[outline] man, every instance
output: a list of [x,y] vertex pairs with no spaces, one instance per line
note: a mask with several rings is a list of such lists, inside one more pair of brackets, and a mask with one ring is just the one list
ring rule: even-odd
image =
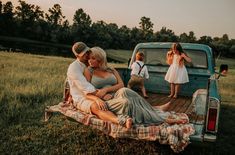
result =
[[[96,115],[101,119],[106,121],[110,121],[117,124],[121,124],[119,118],[110,111],[108,110],[106,105],[104,101],[97,97],[97,101],[88,100],[89,94],[96,94],[97,92],[93,85],[90,84],[86,79],[83,74],[84,71],[88,62],[90,51],[90,49],[85,43],[81,42],[77,42],[72,46],[72,51],[76,57],[76,60],[72,63],[69,66],[67,73],[67,77],[70,87],[70,92],[72,96],[74,106],[78,109],[82,111],[87,113],[91,113]],[[103,94],[104,91],[100,90],[99,94]],[[129,128],[129,124],[125,125]]]

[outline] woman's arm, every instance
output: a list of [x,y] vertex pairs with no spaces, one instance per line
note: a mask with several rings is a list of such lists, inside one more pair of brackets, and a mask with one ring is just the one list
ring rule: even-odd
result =
[[105,94],[110,93],[108,92],[113,92],[119,90],[119,89],[124,87],[124,84],[118,72],[113,68],[113,73],[117,80],[117,83],[114,85],[103,88],[99,90],[98,91],[96,95],[97,96],[101,98],[103,98]]
[[116,84],[112,86],[107,87],[103,88],[107,90],[106,91],[107,93],[112,92],[119,90],[119,89],[124,87],[124,84],[119,74],[116,69],[113,68],[113,73],[117,80],[117,84]]

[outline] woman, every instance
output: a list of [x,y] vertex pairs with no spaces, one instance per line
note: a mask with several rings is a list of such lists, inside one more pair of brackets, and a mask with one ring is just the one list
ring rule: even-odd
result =
[[[123,122],[128,118],[128,124],[129,129],[133,124],[147,124],[145,125],[153,124],[157,125],[166,122],[170,124],[179,123],[186,123],[188,120],[181,120],[170,117],[172,113],[162,111],[161,109],[156,107],[152,107],[148,102],[137,93],[127,88],[123,88],[123,83],[121,78],[116,70],[107,66],[106,54],[104,50],[98,47],[91,48],[91,53],[89,61],[90,68],[89,66],[85,71],[84,74],[88,81],[90,81],[97,89],[101,88],[105,88],[106,93],[103,97],[104,100],[106,100],[106,105],[102,105],[101,108],[108,107],[106,108],[114,113],[114,114],[123,116]],[[92,99],[96,100],[96,96],[92,96],[91,100]],[[165,105],[166,107],[169,103]]]

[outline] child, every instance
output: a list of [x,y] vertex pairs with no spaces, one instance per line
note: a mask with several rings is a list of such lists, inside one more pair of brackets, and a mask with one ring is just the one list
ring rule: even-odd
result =
[[186,55],[186,53],[184,53],[180,44],[178,43],[173,43],[170,51],[168,51],[167,56],[167,62],[170,66],[165,76],[165,80],[169,82],[171,88],[169,97],[177,98],[178,93],[180,88],[180,85],[185,83],[189,82],[188,74],[184,64],[184,61],[191,62],[191,58]]
[[144,85],[144,80],[149,78],[149,76],[147,68],[144,63],[143,61],[144,59],[144,54],[140,52],[137,52],[136,55],[136,60],[131,66],[132,71],[131,72],[131,78],[128,83],[128,88],[130,88],[130,89],[134,86],[139,86],[141,90],[144,97],[147,98],[148,98]]

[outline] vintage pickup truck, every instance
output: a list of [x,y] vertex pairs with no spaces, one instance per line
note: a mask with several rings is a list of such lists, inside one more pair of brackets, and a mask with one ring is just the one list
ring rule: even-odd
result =
[[143,52],[145,56],[144,62],[148,69],[150,77],[145,83],[145,86],[149,96],[148,101],[153,105],[160,105],[170,101],[171,105],[168,109],[168,111],[172,111],[185,113],[190,117],[190,122],[194,124],[195,130],[195,134],[190,137],[190,140],[195,141],[209,141],[214,142],[217,137],[221,99],[219,92],[218,84],[218,80],[223,70],[227,70],[228,65],[221,65],[220,70],[218,73],[215,70],[215,61],[212,49],[209,46],[201,44],[181,43],[181,45],[185,53],[192,58],[192,63],[185,63],[188,73],[190,82],[182,85],[179,95],[180,95],[177,99],[173,99],[166,97],[169,95],[170,87],[169,83],[164,80],[165,75],[169,67],[169,66],[166,62],[166,55],[171,47],[172,43],[162,43],[154,42],[152,43],[139,43],[135,48],[132,55],[127,68],[117,68],[125,84],[125,86],[130,78],[130,74],[131,70],[130,68],[131,64],[135,61],[135,55],[137,51]]

